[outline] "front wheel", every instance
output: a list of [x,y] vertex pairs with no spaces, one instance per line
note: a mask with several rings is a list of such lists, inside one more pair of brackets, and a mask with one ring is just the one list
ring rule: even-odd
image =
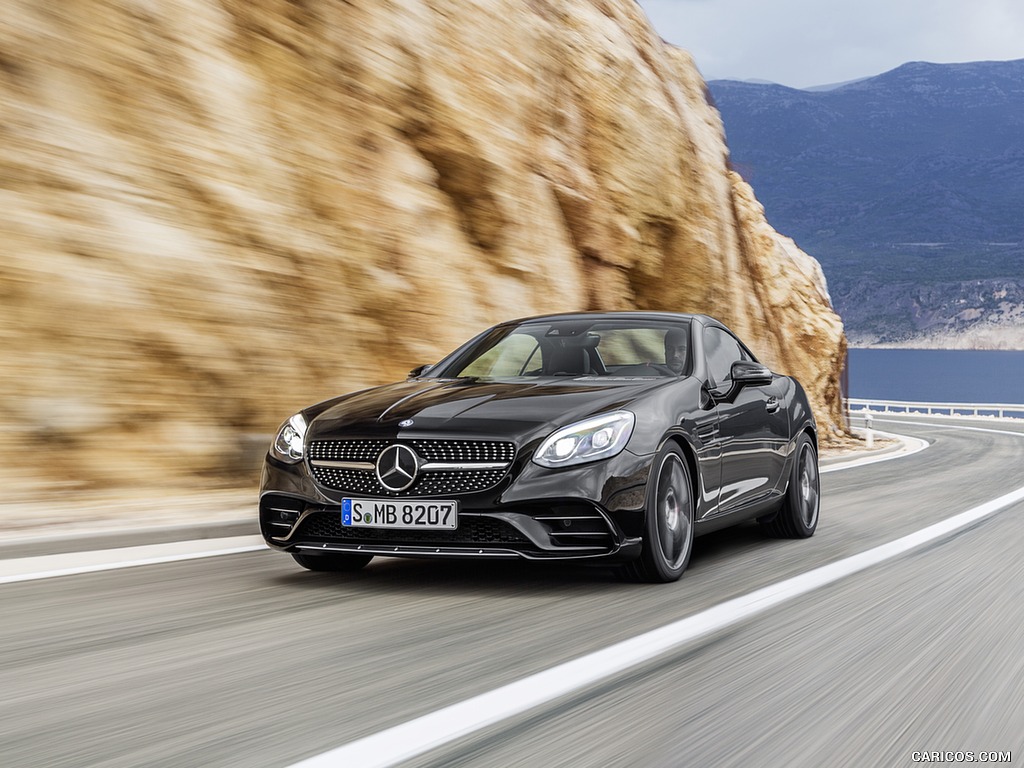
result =
[[373,555],[364,555],[340,553],[310,554],[300,553],[291,553],[292,558],[302,567],[312,571],[325,572],[352,572],[360,570],[372,560]]
[[646,508],[642,550],[639,558],[623,567],[624,574],[629,580],[656,583],[674,582],[681,577],[689,562],[694,536],[694,502],[688,466],[679,448],[670,444],[660,451],[653,464]]
[[790,481],[781,507],[776,515],[761,523],[763,529],[768,535],[778,538],[807,538],[813,535],[818,524],[820,501],[820,491],[817,453],[813,443],[807,434],[803,432],[798,439]]

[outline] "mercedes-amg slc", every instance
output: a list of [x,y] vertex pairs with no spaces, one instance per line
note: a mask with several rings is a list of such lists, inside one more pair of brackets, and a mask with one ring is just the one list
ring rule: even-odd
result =
[[689,562],[695,536],[755,519],[769,536],[805,538],[815,533],[819,512],[817,426],[804,391],[796,379],[770,371],[725,325],[708,316],[657,312],[589,312],[532,317],[503,323],[483,332],[436,363],[413,369],[406,381],[350,393],[303,409],[282,424],[264,461],[258,519],[267,544],[313,571],[353,571],[380,557],[569,560],[609,564],[636,581],[669,582],[679,579]]

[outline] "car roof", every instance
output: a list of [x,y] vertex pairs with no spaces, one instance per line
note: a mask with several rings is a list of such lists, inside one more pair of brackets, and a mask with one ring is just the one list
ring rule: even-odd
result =
[[501,325],[512,325],[553,321],[594,320],[605,319],[618,320],[641,319],[669,321],[689,321],[697,320],[703,325],[711,324],[720,325],[720,321],[703,314],[694,314],[663,311],[633,310],[635,311],[584,311],[532,316],[511,320],[501,323]]

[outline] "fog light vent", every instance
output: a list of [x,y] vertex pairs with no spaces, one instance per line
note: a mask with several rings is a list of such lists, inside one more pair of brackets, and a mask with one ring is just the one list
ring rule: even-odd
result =
[[261,499],[260,508],[261,520],[265,526],[271,526],[278,532],[290,530],[298,520],[305,506],[302,500],[290,497],[271,495]]

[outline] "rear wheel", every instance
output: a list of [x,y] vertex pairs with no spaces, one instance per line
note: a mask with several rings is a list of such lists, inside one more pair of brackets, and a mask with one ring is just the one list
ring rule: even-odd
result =
[[338,553],[312,554],[299,553],[291,553],[292,558],[302,567],[312,571],[343,572],[351,572],[360,570],[372,560],[373,555],[365,555]]
[[811,438],[804,432],[798,439],[790,482],[782,505],[778,513],[770,519],[761,523],[762,528],[768,535],[778,538],[808,538],[814,534],[818,522],[820,502],[820,492],[817,453]]
[[663,583],[678,581],[688,564],[693,544],[694,526],[694,502],[689,470],[686,461],[678,447],[670,444],[664,447],[656,458],[653,466],[646,509],[642,551],[638,559],[623,566],[623,574],[632,581]]

